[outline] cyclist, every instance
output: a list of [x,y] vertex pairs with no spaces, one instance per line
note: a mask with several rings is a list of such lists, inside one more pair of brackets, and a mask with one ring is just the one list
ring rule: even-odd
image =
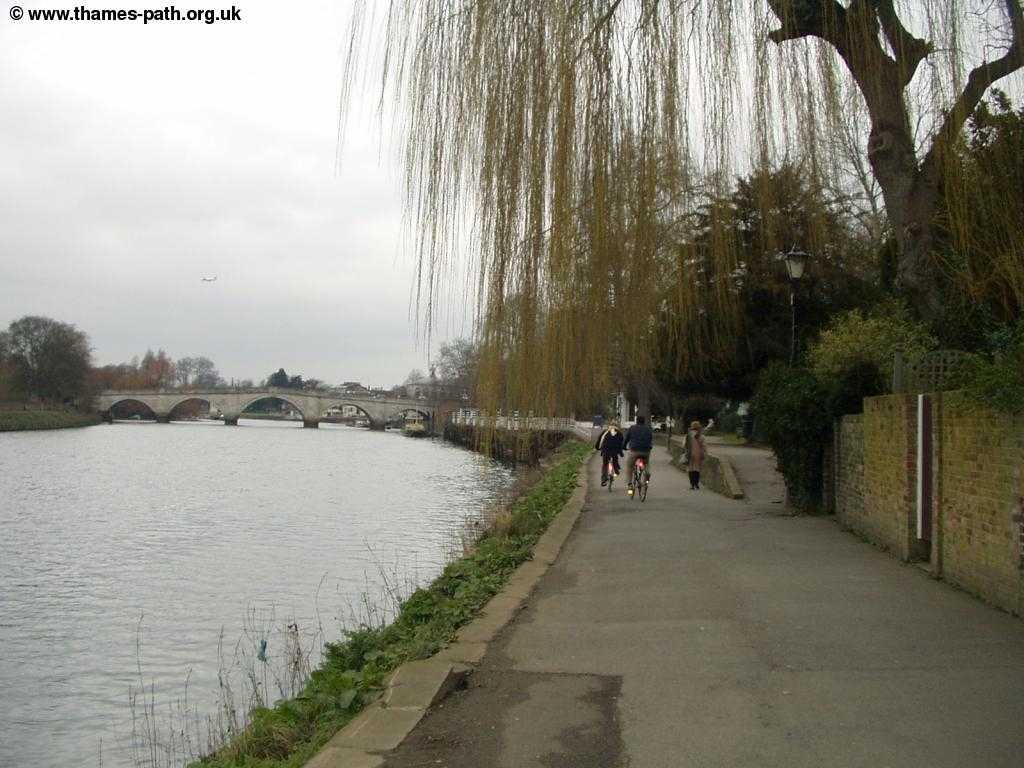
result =
[[619,457],[623,455],[623,435],[619,430],[618,425],[613,422],[599,437],[595,445],[595,450],[601,451],[602,461],[602,476],[601,483],[602,487],[606,485],[609,479],[608,474],[608,465],[611,461],[615,477],[620,473]]
[[645,416],[637,416],[636,423],[626,431],[623,447],[628,450],[627,463],[627,477],[629,481],[627,491],[632,493],[633,487],[632,481],[637,459],[643,456],[647,469],[647,475],[650,476],[650,456],[653,445],[653,432],[646,422]]

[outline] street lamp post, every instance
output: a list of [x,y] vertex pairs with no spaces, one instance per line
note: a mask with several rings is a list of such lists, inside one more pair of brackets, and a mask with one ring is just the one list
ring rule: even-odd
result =
[[797,286],[804,275],[808,257],[808,253],[798,250],[794,247],[784,255],[784,259],[789,279],[791,312],[791,338],[790,361],[791,366],[795,364],[796,348],[796,309],[795,302]]

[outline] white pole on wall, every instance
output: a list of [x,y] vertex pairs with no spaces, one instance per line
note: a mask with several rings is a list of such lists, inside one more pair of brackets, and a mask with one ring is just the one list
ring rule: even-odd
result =
[[919,394],[917,400],[917,440],[916,465],[917,469],[916,486],[916,501],[917,539],[923,539],[924,493],[924,421],[925,395]]

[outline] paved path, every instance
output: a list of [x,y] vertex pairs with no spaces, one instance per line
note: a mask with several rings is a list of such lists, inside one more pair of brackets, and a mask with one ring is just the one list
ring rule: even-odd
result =
[[467,690],[452,695],[428,715],[386,763],[387,768],[446,766],[453,768],[689,768],[833,768],[1020,768],[1024,763],[1024,622],[999,612],[846,534],[829,519],[778,517],[772,505],[728,500],[706,492],[689,492],[684,474],[668,466],[667,454],[659,448],[654,457],[655,477],[645,506],[599,488],[596,462],[592,465],[589,500],[575,532],[517,620],[493,644]]
[[758,506],[775,505],[781,512],[785,505],[786,493],[784,483],[776,467],[775,455],[769,449],[726,443],[712,434],[706,437],[711,454],[728,456],[743,489],[745,497],[750,503]]

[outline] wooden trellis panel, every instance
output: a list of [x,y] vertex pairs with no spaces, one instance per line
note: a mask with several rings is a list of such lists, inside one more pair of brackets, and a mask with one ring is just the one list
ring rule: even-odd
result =
[[956,350],[938,350],[928,353],[915,362],[907,362],[897,352],[894,368],[893,392],[911,394],[944,391],[950,387],[953,376],[965,360],[970,357],[969,353]]

